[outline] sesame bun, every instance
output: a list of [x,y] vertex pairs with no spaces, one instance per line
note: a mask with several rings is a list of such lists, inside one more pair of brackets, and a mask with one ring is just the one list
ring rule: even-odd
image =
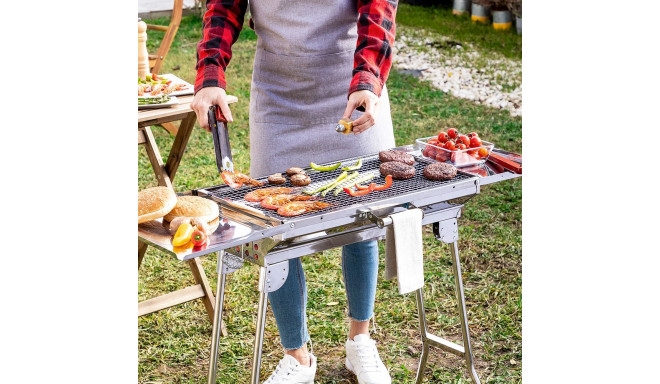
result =
[[197,196],[179,196],[174,207],[164,218],[165,221],[171,221],[177,217],[203,218],[208,224],[218,224],[219,210],[218,205],[212,200]]
[[148,188],[138,192],[138,224],[161,218],[170,212],[175,207],[177,200],[177,196],[171,188],[159,186],[157,187]]

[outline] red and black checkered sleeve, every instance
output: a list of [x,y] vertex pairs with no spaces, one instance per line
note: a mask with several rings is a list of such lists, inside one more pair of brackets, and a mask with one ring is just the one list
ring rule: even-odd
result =
[[392,62],[392,47],[395,36],[395,19],[398,0],[358,0],[358,34],[357,45],[354,57],[354,64],[353,75],[349,90],[349,95],[358,90],[369,90],[380,96],[383,87],[388,77]]
[[195,82],[195,93],[204,87],[217,87],[226,88],[225,71],[232,54],[231,47],[238,38],[242,28],[248,0],[207,0],[207,11],[203,20],[203,34],[202,39],[197,46],[197,74]]

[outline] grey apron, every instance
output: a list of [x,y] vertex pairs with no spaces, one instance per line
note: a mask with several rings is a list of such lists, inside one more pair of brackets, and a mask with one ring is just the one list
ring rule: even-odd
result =
[[[345,135],[335,132],[334,127],[342,116],[346,107],[348,90],[352,76],[354,55],[357,39],[357,8],[355,0],[250,0],[249,5],[258,39],[252,79],[249,122],[250,134],[251,176],[260,177],[283,171],[290,167],[308,167],[310,162],[323,163],[377,152],[394,146],[394,140],[387,88],[383,88],[375,126],[358,135]],[[351,118],[356,119],[363,113],[355,111]]]

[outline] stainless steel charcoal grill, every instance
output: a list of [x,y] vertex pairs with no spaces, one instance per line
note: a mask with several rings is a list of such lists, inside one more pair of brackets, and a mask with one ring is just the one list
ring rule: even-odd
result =
[[[219,274],[212,339],[212,346],[209,371],[209,383],[215,383],[218,349],[220,322],[224,298],[226,275],[242,267],[245,261],[259,265],[259,301],[251,383],[258,384],[268,293],[280,288],[285,282],[288,272],[287,260],[361,241],[384,238],[387,225],[392,224],[389,215],[413,208],[420,208],[424,214],[422,225],[432,224],[436,239],[449,244],[452,251],[457,300],[462,329],[463,346],[444,340],[428,332],[426,324],[422,288],[416,292],[423,349],[416,381],[421,384],[431,344],[464,359],[474,383],[480,383],[473,363],[458,252],[458,220],[464,203],[479,192],[482,185],[522,176],[502,168],[485,164],[467,169],[460,169],[456,177],[448,181],[429,181],[422,176],[422,169],[433,160],[424,159],[414,146],[396,147],[415,155],[416,176],[407,180],[395,180],[391,188],[381,191],[375,191],[364,196],[352,197],[343,192],[335,197],[331,191],[322,201],[333,204],[330,208],[293,217],[280,216],[276,212],[244,200],[245,194],[260,187],[247,187],[232,189],[225,185],[216,186],[194,190],[193,194],[209,198],[217,202],[221,210],[221,224],[209,238],[210,244],[203,250],[189,250],[184,253],[175,253],[171,243],[171,236],[158,221],[139,226],[138,235],[140,240],[185,260],[219,251],[217,270]],[[378,154],[364,157],[360,173],[373,172],[376,176],[373,182],[384,184],[384,178],[380,176]],[[320,172],[306,168],[314,187],[335,178],[343,171]],[[500,156],[512,155],[521,166],[523,160],[517,155],[498,150]],[[342,160],[343,165],[355,164],[358,158]],[[291,186],[288,182],[280,186]]]

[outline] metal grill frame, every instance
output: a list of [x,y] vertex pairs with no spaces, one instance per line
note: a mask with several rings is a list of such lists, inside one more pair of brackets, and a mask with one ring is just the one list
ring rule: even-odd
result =
[[[392,187],[383,191],[375,191],[364,196],[354,197],[347,195],[343,192],[336,197],[331,194],[319,200],[336,204],[333,208],[308,213],[292,217],[279,216],[275,211],[265,209],[257,203],[248,202],[243,199],[244,194],[264,187],[252,187],[233,189],[225,185],[204,188],[194,191],[197,195],[208,197],[217,202],[224,209],[248,215],[263,222],[264,231],[259,232],[259,238],[274,236],[286,232],[288,237],[298,236],[354,222],[358,220],[358,209],[382,210],[388,207],[411,204],[417,207],[479,193],[479,177],[458,171],[456,177],[447,181],[428,181],[423,175],[423,168],[434,161],[414,155],[416,161],[414,165],[416,172],[413,178],[405,180],[395,180]],[[362,156],[363,165],[359,173],[374,172],[377,176],[370,182],[384,183],[384,178],[380,175],[378,154]],[[335,178],[341,174],[341,169],[328,172],[319,172],[307,167],[305,170],[313,181],[310,185],[318,185]],[[355,163],[359,157],[342,160],[346,166]],[[292,187],[288,180],[286,184],[278,185]],[[259,181],[264,181],[268,178],[264,177]]]

